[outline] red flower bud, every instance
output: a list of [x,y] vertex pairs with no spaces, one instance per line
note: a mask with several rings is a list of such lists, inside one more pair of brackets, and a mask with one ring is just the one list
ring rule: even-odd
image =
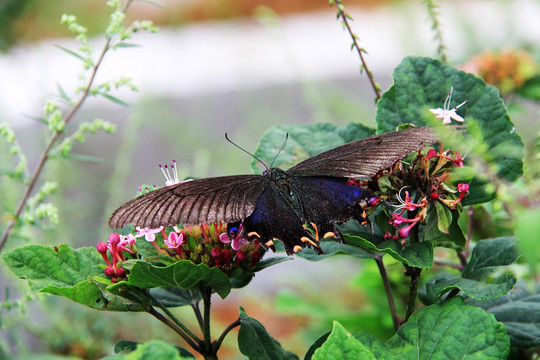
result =
[[106,253],[108,249],[108,247],[107,243],[103,242],[99,242],[96,246],[97,251],[102,254]]
[[214,259],[218,259],[222,257],[221,251],[217,248],[213,248],[211,251],[211,255]]
[[122,278],[126,276],[126,272],[124,268],[120,267],[118,268],[117,268],[115,273],[116,277],[120,277]]
[[104,271],[105,275],[109,277],[113,277],[115,272],[114,271],[113,267],[111,266],[107,266],[109,267],[106,267]]
[[428,150],[426,157],[427,160],[429,160],[437,156],[437,153],[435,149],[432,148]]
[[432,200],[436,200],[440,197],[439,196],[438,192],[434,191],[430,194],[430,199]]
[[119,243],[120,239],[120,238],[119,234],[115,233],[112,233],[109,238],[109,244],[114,247]]
[[246,258],[246,253],[242,251],[239,251],[236,255],[236,260],[238,264],[242,263]]
[[252,252],[251,257],[251,266],[254,266],[257,262],[261,260],[262,256],[260,252],[256,250]]

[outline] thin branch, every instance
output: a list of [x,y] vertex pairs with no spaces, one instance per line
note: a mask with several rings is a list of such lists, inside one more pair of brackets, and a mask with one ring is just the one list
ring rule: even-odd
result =
[[382,254],[378,256],[376,256],[374,260],[376,261],[385,289],[390,310],[394,328],[395,332],[399,329],[401,321],[398,316],[395,304],[391,286],[382,258]]
[[220,347],[224,339],[229,332],[236,327],[240,325],[241,325],[240,319],[237,319],[237,320],[230,324],[222,333],[216,342],[215,341],[214,348],[216,352]]
[[148,312],[157,319],[167,325],[183,338],[186,343],[192,347],[197,352],[201,353],[201,349],[199,345],[192,340],[186,333],[173,322],[157,311],[153,307],[149,307]]
[[191,305],[196,317],[200,328],[202,333],[204,330],[204,322],[203,320],[201,310],[200,312],[199,302],[195,302],[197,303],[192,303]]
[[366,51],[358,45],[358,36],[353,32],[348,20],[353,20],[351,16],[345,10],[345,8],[341,0],[335,0],[336,5],[338,10],[338,15],[342,20],[353,41],[352,45],[356,50],[360,58],[362,64],[362,68],[366,73],[368,77],[370,83],[375,93],[377,102],[381,97],[380,89],[379,85],[375,82],[372,71],[368,67],[363,55]]
[[437,43],[437,51],[440,58],[441,62],[446,64],[448,62],[446,52],[446,47],[444,43],[442,34],[441,25],[438,19],[439,14],[437,10],[438,6],[434,0],[424,0],[423,3],[425,4],[428,15],[428,17],[431,22],[431,27],[434,32],[434,38]]
[[448,261],[442,260],[434,260],[433,263],[435,265],[443,266],[447,266],[461,271],[463,270],[463,266],[458,264],[453,263]]
[[[0,252],[1,252],[13,228],[19,220],[19,217],[26,206],[27,202],[48,159],[52,148],[62,133],[62,131],[55,131],[51,137],[42,155],[39,160],[36,168],[31,177],[31,179],[20,201],[12,218],[5,229],[0,242]],[[108,38],[92,70],[90,77],[83,93],[77,102],[71,110],[65,117],[63,121],[64,127],[69,123],[81,107],[87,98],[94,82],[99,68],[102,63],[106,53],[111,49],[112,38]],[[122,12],[126,12],[133,0],[128,0]]]
[[195,341],[200,344],[202,341],[196,335],[172,314],[164,305],[152,296],[149,292],[145,292],[145,295],[156,305],[180,328],[189,336]]

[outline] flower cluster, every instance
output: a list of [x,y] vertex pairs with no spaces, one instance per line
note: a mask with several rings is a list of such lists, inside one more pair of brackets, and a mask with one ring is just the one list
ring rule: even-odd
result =
[[[230,276],[234,269],[249,271],[261,260],[264,250],[258,242],[250,243],[242,237],[242,224],[239,229],[231,228],[228,232],[226,224],[220,223],[210,225],[203,222],[203,225],[179,227],[161,227],[153,229],[136,227],[136,233],[125,236],[115,233],[111,234],[108,243],[98,243],[97,248],[107,263],[105,274],[115,281],[126,276],[125,270],[121,267],[121,263],[126,260],[140,257],[153,258],[159,260],[159,256],[167,256],[171,261],[188,260],[196,264],[204,263],[210,267],[215,266]],[[143,252],[141,249],[148,248],[139,243],[139,251],[134,243],[140,238],[144,240],[153,247]]]
[[417,154],[412,155],[410,161],[399,162],[391,169],[380,173],[369,185],[374,188],[376,194],[388,205],[389,212],[388,221],[394,231],[388,231],[384,234],[384,238],[399,240],[404,246],[412,230],[425,222],[429,210],[436,202],[440,202],[449,209],[455,209],[469,191],[469,185],[465,183],[454,184],[452,180],[452,169],[463,166],[463,158],[460,153],[447,150],[442,146],[438,151],[434,148],[425,149]]
[[[137,250],[135,244],[135,237],[131,234],[126,236],[113,233],[109,237],[109,239],[107,243],[102,242],[98,243],[96,247],[99,253],[101,254],[107,265],[104,271],[105,275],[112,278],[113,282],[115,282],[119,279],[126,277],[126,272],[124,268],[120,266],[122,262],[135,257]],[[111,261],[108,254],[110,254]]]

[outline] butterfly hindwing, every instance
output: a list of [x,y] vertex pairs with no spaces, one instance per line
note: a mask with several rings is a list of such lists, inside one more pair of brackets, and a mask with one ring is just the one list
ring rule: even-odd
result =
[[397,161],[411,153],[418,150],[426,143],[432,143],[436,141],[436,137],[429,127],[413,128],[370,137],[351,142],[311,157],[287,170],[287,174],[302,176],[326,176],[350,178],[367,178],[371,177],[381,170],[389,168]]

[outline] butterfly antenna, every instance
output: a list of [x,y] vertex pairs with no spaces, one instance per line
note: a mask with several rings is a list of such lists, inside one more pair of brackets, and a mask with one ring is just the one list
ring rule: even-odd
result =
[[286,133],[286,136],[282,146],[281,147],[272,161],[270,167],[273,167],[273,165],[277,158],[284,148],[288,139],[288,133]]
[[246,150],[241,147],[235,143],[231,140],[229,138],[227,133],[225,133],[225,137],[227,141],[242,151],[246,153],[255,159],[259,162],[264,166],[266,170],[269,170],[269,167],[260,159],[253,154]]

